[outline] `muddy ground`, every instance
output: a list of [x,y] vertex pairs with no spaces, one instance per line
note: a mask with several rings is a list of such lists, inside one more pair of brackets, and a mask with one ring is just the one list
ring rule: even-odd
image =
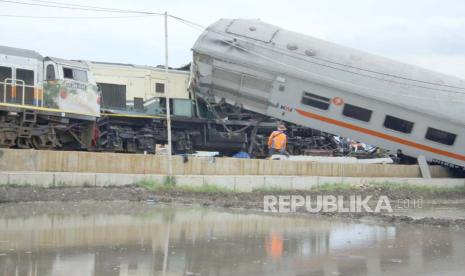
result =
[[[388,196],[390,200],[405,199],[423,199],[425,204],[458,205],[464,205],[465,199],[465,192],[444,192],[438,193],[423,191],[386,190],[379,188],[361,188],[357,190],[336,190],[325,192],[297,191],[290,192],[252,192],[248,193],[200,192],[192,192],[173,190],[162,190],[154,191],[135,186],[113,187],[72,187],[50,188],[41,188],[26,186],[5,186],[0,188],[0,203],[10,203],[52,201],[74,202],[83,201],[141,201],[153,203],[192,204],[205,206],[263,211],[263,196],[272,194],[281,195],[322,195],[327,194],[349,196],[354,194],[365,196],[370,195],[375,198],[381,195]],[[465,219],[457,218],[423,218],[417,219],[407,215],[397,215],[389,213],[318,213],[318,216],[326,216],[360,220],[368,218],[388,223],[401,223],[435,225],[439,227],[454,227],[465,228]],[[315,216],[315,214],[306,214],[310,216]]]

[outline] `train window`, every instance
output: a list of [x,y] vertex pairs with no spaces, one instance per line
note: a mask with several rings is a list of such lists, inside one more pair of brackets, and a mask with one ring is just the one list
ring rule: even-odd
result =
[[24,84],[27,85],[34,85],[34,71],[30,70],[22,69],[16,69],[16,79],[24,81]]
[[87,82],[87,72],[83,70],[75,69],[74,69],[63,67],[63,70],[64,78],[69,79],[71,79],[83,82]]
[[372,114],[372,111],[364,108],[349,104],[345,104],[344,107],[343,111],[343,115],[348,117],[367,122],[369,122]]
[[64,78],[69,79],[74,79],[73,76],[73,70],[70,68],[63,68],[63,70]]
[[429,140],[433,141],[447,145],[453,145],[455,141],[457,135],[455,134],[444,131],[429,127],[426,134],[425,138]]
[[55,72],[55,68],[53,64],[49,64],[48,66],[47,64],[46,71],[46,80],[49,81],[56,80]]
[[325,110],[329,110],[330,100],[331,99],[317,95],[307,92],[304,91],[301,103],[303,104],[321,109]]
[[5,79],[10,78],[12,78],[12,69],[10,67],[6,67],[0,66],[0,82],[5,82]]
[[401,132],[406,133],[411,133],[413,128],[414,123],[409,121],[398,118],[393,116],[387,115],[386,116],[384,123],[384,127]]
[[155,92],[158,93],[164,93],[165,91],[165,84],[163,83],[156,83],[155,86]]
[[87,76],[87,72],[83,70],[73,69],[73,75],[75,80],[83,82],[87,82],[88,81]]

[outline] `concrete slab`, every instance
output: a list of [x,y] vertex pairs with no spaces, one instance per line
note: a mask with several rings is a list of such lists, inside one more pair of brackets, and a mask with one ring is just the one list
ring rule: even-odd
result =
[[54,183],[55,186],[95,186],[96,184],[96,175],[93,173],[54,173],[55,178]]
[[264,179],[264,186],[265,188],[278,189],[288,190],[292,189],[292,181],[293,177],[291,176],[265,176]]
[[322,176],[318,176],[318,186],[329,184],[339,184],[343,183],[344,177],[332,177]]
[[53,186],[54,184],[54,173],[49,173],[27,172],[10,172],[9,175],[9,183],[7,184],[13,185],[11,184],[20,185],[29,185],[46,187]]
[[137,179],[134,174],[123,174],[101,173],[96,173],[95,176],[96,176],[95,181],[95,186],[99,187],[110,186],[120,186],[131,185],[135,183]]
[[254,190],[254,189],[263,188],[265,183],[265,177],[263,176],[235,176],[235,191],[242,192],[250,192]]
[[177,186],[182,187],[201,187],[204,183],[204,176],[202,175],[177,175],[179,176],[175,176],[176,184]]
[[9,183],[9,174],[7,173],[1,173],[0,171],[0,186],[3,185],[8,185]]
[[[357,177],[333,177],[311,176],[277,176],[267,175],[263,176],[251,175],[244,176],[226,175],[179,175],[175,177],[178,186],[200,187],[205,184],[209,184],[241,192],[249,192],[255,189],[261,188],[300,189],[308,189],[326,184],[335,184],[344,183],[356,186],[375,184],[401,184],[414,186],[435,187],[445,187],[449,188],[465,186],[465,179],[441,178],[434,178],[430,179],[420,178]],[[146,180],[153,181],[157,183],[163,184],[166,179],[166,175],[154,174],[135,174],[89,173],[13,172],[0,172],[0,185],[12,184],[21,185],[52,186],[50,185],[61,186],[116,186],[133,185],[139,181]]]
[[205,175],[204,178],[204,183],[207,184],[218,186],[218,187],[227,189],[234,190],[235,186],[235,176],[231,175]]
[[318,177],[316,176],[296,176],[292,178],[292,189],[299,190],[309,190],[318,186]]
[[157,184],[162,184],[167,180],[167,176],[158,174],[142,174],[144,175],[139,174],[135,174],[133,177],[134,179],[134,183],[136,183],[139,181],[152,181],[156,183]]

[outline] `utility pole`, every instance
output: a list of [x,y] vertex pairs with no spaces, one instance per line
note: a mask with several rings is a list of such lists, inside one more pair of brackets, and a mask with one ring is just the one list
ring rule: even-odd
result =
[[171,182],[171,177],[173,176],[172,163],[172,148],[171,125],[170,102],[170,90],[169,83],[168,60],[168,13],[166,12],[164,13],[165,41],[165,87],[166,109],[166,114],[167,130],[168,148],[167,152],[168,156],[168,175]]

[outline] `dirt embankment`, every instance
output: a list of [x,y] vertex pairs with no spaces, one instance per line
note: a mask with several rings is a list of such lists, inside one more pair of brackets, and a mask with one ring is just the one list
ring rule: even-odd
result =
[[[192,204],[216,207],[249,209],[263,211],[263,195],[308,195],[313,196],[326,194],[348,196],[353,195],[370,196],[377,198],[382,195],[387,196],[390,200],[405,199],[422,199],[426,202],[446,204],[454,204],[465,201],[465,192],[454,191],[437,193],[429,191],[399,190],[388,190],[377,188],[361,188],[357,190],[343,190],[321,191],[314,192],[310,191],[295,191],[291,192],[275,191],[266,191],[246,193],[220,192],[192,192],[173,189],[154,191],[135,186],[113,187],[74,187],[52,188],[41,188],[26,186],[5,186],[0,188],[0,203],[12,203],[42,201],[57,201],[74,202],[91,200],[92,201],[113,201],[117,200],[138,201],[147,201],[153,203],[165,203]],[[441,226],[449,226],[465,228],[465,219],[439,218],[424,218],[416,219],[412,217],[403,215],[394,215],[390,213],[318,213],[318,215],[355,219],[370,218],[389,223],[400,223],[423,224]]]

